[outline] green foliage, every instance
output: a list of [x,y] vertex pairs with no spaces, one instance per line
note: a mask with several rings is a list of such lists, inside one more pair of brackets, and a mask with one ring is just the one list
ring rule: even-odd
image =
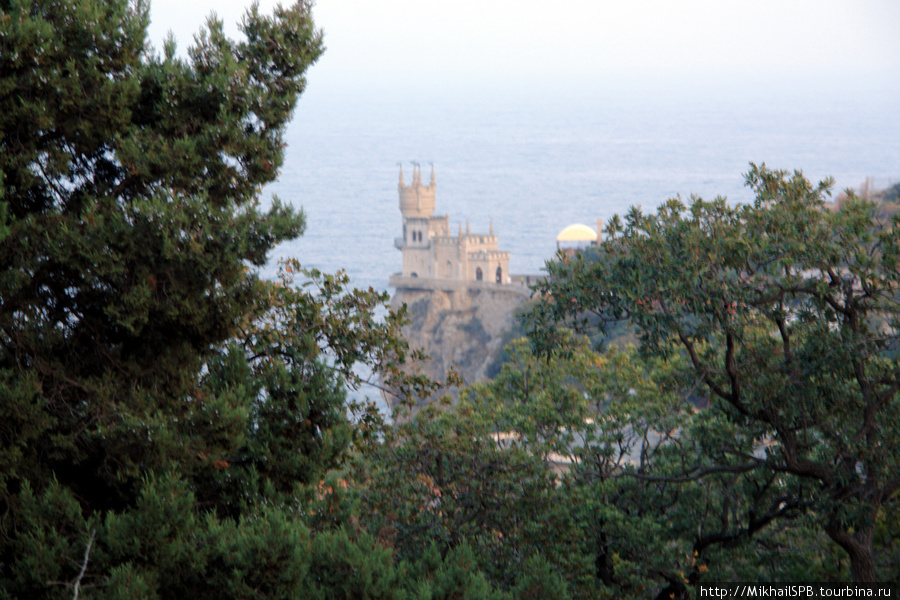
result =
[[412,419],[387,430],[384,443],[370,447],[353,473],[350,493],[359,495],[359,526],[372,533],[412,564],[430,552],[451,553],[465,547],[492,584],[510,591],[513,596],[578,597],[642,597],[660,585],[659,573],[687,573],[691,565],[691,534],[704,516],[695,510],[673,508],[674,485],[664,494],[657,493],[659,485],[624,477],[625,471],[648,475],[666,475],[673,470],[661,456],[679,438],[657,434],[685,425],[692,406],[672,390],[676,380],[670,370],[651,369],[633,352],[612,351],[599,356],[584,342],[562,332],[567,343],[545,359],[535,356],[523,339],[506,349],[510,358],[494,381],[472,387],[455,408],[443,410],[432,404]]
[[532,556],[526,560],[524,574],[519,580],[512,591],[512,596],[517,599],[524,600],[528,599],[541,600],[565,600],[570,598],[565,580],[557,573],[547,561],[539,556]]
[[754,452],[753,440],[717,411],[695,409],[697,379],[685,376],[686,364],[675,356],[667,361],[642,357],[632,347],[622,351],[614,347],[601,354],[567,332],[559,330],[554,333],[563,343],[544,357],[535,356],[523,339],[507,350],[513,358],[494,381],[474,387],[470,396],[475,418],[459,412],[454,419],[490,419],[496,431],[503,431],[506,445],[542,458],[544,470],[558,474],[550,501],[539,511],[518,514],[524,530],[541,542],[532,548],[564,579],[573,598],[642,598],[652,596],[670,582],[725,581],[790,581],[815,576],[825,580],[847,578],[836,549],[815,526],[809,504],[787,476],[772,473],[761,464],[747,465],[720,450],[740,442],[745,453]]
[[408,568],[408,580],[414,582],[413,588],[402,598],[426,600],[453,600],[457,599],[476,600],[509,600],[510,596],[493,588],[479,569],[475,555],[467,541],[463,540],[460,545],[450,550],[442,557],[436,545],[432,543],[419,558],[408,563],[401,563],[401,568]]
[[[670,507],[662,497],[644,492],[635,481],[622,479],[625,472],[657,473],[657,453],[672,437],[657,433],[674,430],[685,419],[682,398],[666,391],[664,371],[651,371],[635,354],[614,349],[602,355],[592,351],[587,343],[562,330],[557,332],[560,343],[547,357],[534,356],[525,339],[516,341],[507,352],[512,358],[493,381],[472,389],[473,403],[491,418],[496,428],[504,433],[507,446],[541,458],[545,472],[558,474],[551,500],[542,511],[520,514],[523,526],[538,542],[532,550],[535,561],[544,561],[558,571],[540,576],[545,580],[563,576],[574,597],[640,597],[652,587],[659,571],[674,572],[683,567],[683,557],[689,554],[689,542],[679,539],[680,553],[671,544],[676,533],[658,522]],[[523,591],[532,584],[521,578],[516,585]],[[534,570],[526,568],[521,573],[527,578]],[[555,593],[564,594],[565,586],[558,586]]]
[[320,534],[314,538],[311,550],[312,560],[309,589],[305,590],[304,597],[319,600],[336,600],[346,598],[358,598],[362,600],[372,600],[397,597],[396,591],[400,586],[399,574],[395,571],[390,551],[376,543],[372,537],[364,534],[359,539],[355,539],[345,530],[339,529]]
[[9,2],[0,2],[0,430],[0,596],[38,598],[297,597],[311,591],[323,597],[392,597],[397,576],[390,552],[365,536],[351,538],[338,529],[313,532],[316,489],[328,472],[342,465],[353,445],[373,438],[378,421],[370,405],[347,405],[345,388],[362,384],[353,367],[361,363],[395,381],[406,347],[397,335],[401,315],[375,320],[388,299],[381,294],[348,290],[346,276],[303,272],[295,261],[285,264],[278,282],[261,281],[251,266],[263,264],[271,247],[302,232],[303,217],[275,200],[267,211],[259,210],[259,190],[277,176],[283,154],[283,132],[304,84],[303,74],[323,49],[305,2],[266,17],[252,7],[243,22],[244,41],[226,40],[220,23],[211,19],[185,60],[175,58],[173,42],[160,57],[144,47],[148,8],[144,2]]
[[[171,419],[183,415],[197,382],[195,377],[216,346],[238,335],[240,322],[255,310],[260,284],[245,264],[262,264],[269,247],[302,231],[302,217],[277,202],[265,213],[258,211],[258,189],[274,179],[283,149],[282,134],[303,83],[301,75],[322,49],[305,4],[279,11],[276,20],[250,13],[244,26],[247,31],[283,30],[299,42],[288,48],[257,35],[236,46],[222,37],[215,21],[187,61],[148,54],[143,48],[148,6],[121,2],[10,3],[3,5],[0,62],[0,167],[8,233],[0,244],[0,342],[0,369],[18,408],[2,415],[14,432],[25,423],[21,411],[29,404],[40,410],[45,429],[42,443],[32,443],[10,467],[19,478],[43,481],[65,464],[79,495],[97,508],[118,506],[133,494],[141,473],[196,450],[164,439]],[[24,449],[15,432],[7,439]]]
[[[813,185],[799,173],[789,174],[753,165],[746,179],[757,195],[752,206],[730,205],[722,197],[710,202],[694,197],[689,206],[672,199],[651,216],[634,209],[624,219],[611,219],[606,238],[594,256],[549,264],[550,277],[542,288],[547,300],[532,312],[533,342],[542,352],[560,342],[555,323],[570,318],[579,329],[593,321],[602,328],[625,320],[637,329],[643,356],[684,362],[677,370],[685,381],[693,379],[710,401],[711,412],[696,423],[697,460],[684,463],[685,474],[692,477],[725,470],[752,475],[750,485],[737,496],[751,503],[761,524],[795,513],[784,508],[813,509],[822,530],[848,554],[855,580],[875,579],[874,530],[882,508],[895,511],[900,470],[897,363],[890,352],[896,344],[899,228],[880,219],[873,205],[851,197],[839,211],[826,210],[823,200],[832,182]],[[755,529],[751,517],[746,533]]]
[[413,561],[435,543],[443,554],[466,543],[475,555],[479,566],[493,582],[506,587],[519,575],[523,557],[534,552],[541,540],[530,528],[532,515],[541,514],[551,502],[553,481],[539,457],[521,449],[507,448],[496,438],[490,416],[476,410],[465,401],[452,411],[442,411],[433,405],[427,406],[412,419],[387,430],[383,443],[371,447],[354,475],[354,482],[361,496],[361,519],[363,527],[374,532],[403,559]]

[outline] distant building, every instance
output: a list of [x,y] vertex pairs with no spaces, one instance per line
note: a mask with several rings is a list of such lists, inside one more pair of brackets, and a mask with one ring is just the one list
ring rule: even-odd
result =
[[567,258],[571,259],[577,254],[590,247],[597,247],[601,241],[602,221],[597,218],[597,227],[596,231],[586,225],[580,224],[575,224],[565,227],[557,236],[557,250],[563,254]]
[[563,229],[557,236],[557,249],[561,250],[574,249],[578,250],[599,245],[601,239],[602,221],[597,218],[597,227],[596,231],[586,225],[580,224],[573,224]]
[[509,265],[510,252],[498,250],[498,241],[491,224],[489,233],[471,233],[468,222],[464,234],[460,223],[456,236],[451,234],[448,215],[434,216],[436,188],[434,169],[431,170],[430,182],[427,186],[422,183],[421,167],[414,163],[411,185],[405,184],[401,165],[398,186],[400,208],[403,220],[403,235],[395,239],[395,245],[402,253],[402,268],[401,277],[460,282],[480,282],[496,284],[510,284]]

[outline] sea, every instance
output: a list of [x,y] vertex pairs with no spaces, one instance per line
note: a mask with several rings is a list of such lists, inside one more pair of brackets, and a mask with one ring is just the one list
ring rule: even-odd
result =
[[835,194],[846,188],[859,189],[868,180],[871,187],[885,188],[900,182],[900,89],[895,85],[873,86],[823,85],[816,89],[755,86],[698,89],[687,85],[608,88],[567,92],[549,89],[480,92],[474,90],[422,93],[317,90],[312,80],[286,133],[287,155],[278,181],[264,189],[264,198],[277,197],[305,212],[307,225],[304,236],[276,247],[263,274],[272,278],[280,258],[297,258],[304,266],[330,272],[344,269],[355,287],[388,290],[388,275],[400,271],[401,255],[392,242],[402,231],[397,189],[400,165],[409,184],[414,161],[421,165],[426,182],[433,166],[437,182],[436,214],[449,214],[452,232],[468,223],[473,233],[488,231],[492,223],[501,249],[511,252],[510,273],[538,274],[555,254],[557,232],[576,222],[595,227],[597,218],[606,221],[636,205],[649,212],[671,197],[726,197],[733,203],[753,201],[743,178],[751,162],[789,171],[800,170],[811,179],[835,178]]

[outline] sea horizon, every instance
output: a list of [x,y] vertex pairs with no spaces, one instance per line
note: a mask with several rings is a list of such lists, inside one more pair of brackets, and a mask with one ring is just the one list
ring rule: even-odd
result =
[[413,160],[428,174],[433,165],[437,183],[436,214],[448,214],[453,230],[468,223],[473,232],[487,232],[492,222],[501,250],[511,251],[510,273],[538,273],[555,254],[555,234],[571,223],[596,224],[637,205],[650,212],[671,197],[727,197],[731,203],[753,201],[742,177],[752,162],[776,169],[800,170],[813,181],[834,177],[834,196],[847,188],[858,189],[869,178],[876,189],[900,182],[900,113],[892,81],[860,90],[858,85],[761,89],[759,85],[701,86],[663,84],[559,93],[546,89],[532,95],[486,87],[484,92],[419,90],[415,93],[378,89],[369,94],[324,84],[318,90],[314,76],[286,133],[287,151],[279,180],[263,192],[303,210],[308,221],[304,236],[276,248],[262,274],[273,277],[278,259],[295,257],[305,266],[331,272],[345,268],[355,287],[388,290],[388,276],[400,270],[400,253],[392,245],[402,226],[396,193],[400,163],[409,182]]

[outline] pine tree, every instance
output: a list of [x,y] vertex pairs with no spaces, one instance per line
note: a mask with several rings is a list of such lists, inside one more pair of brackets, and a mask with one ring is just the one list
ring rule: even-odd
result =
[[173,40],[157,55],[145,41],[149,7],[143,0],[0,1],[0,532],[0,597],[291,597],[308,587],[310,534],[294,492],[339,463],[352,439],[344,389],[356,361],[384,358],[395,343],[393,318],[376,325],[372,310],[386,299],[374,293],[346,291],[346,278],[314,275],[308,288],[291,283],[297,264],[287,264],[280,283],[261,281],[256,271],[274,245],[302,233],[303,216],[275,199],[267,211],[260,208],[261,187],[275,179],[283,162],[283,133],[305,84],[304,73],[324,49],[306,1],[264,17],[253,7],[242,22],[243,42],[226,39],[221,23],[212,18],[184,59],[177,57]]

